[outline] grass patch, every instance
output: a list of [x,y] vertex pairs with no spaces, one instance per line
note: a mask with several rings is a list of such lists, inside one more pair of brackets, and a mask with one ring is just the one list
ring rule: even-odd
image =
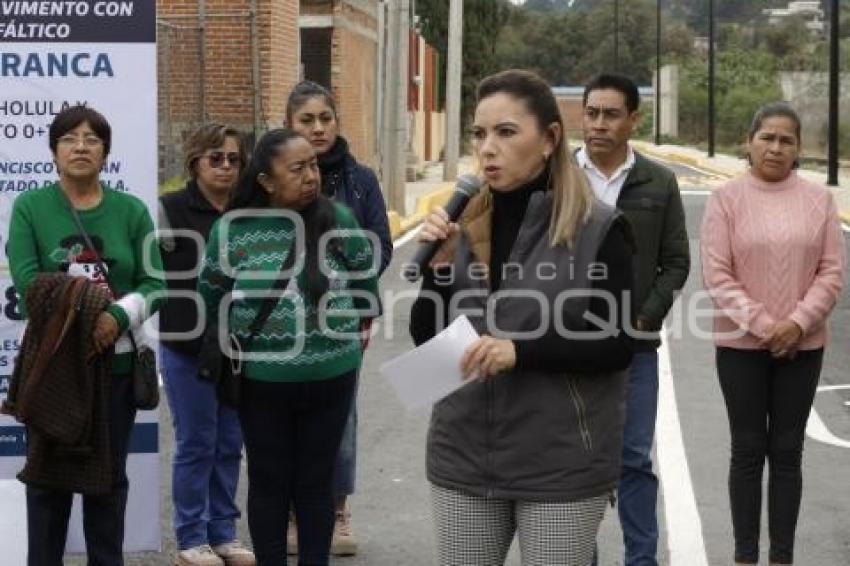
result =
[[184,187],[186,183],[186,178],[181,175],[176,175],[160,184],[158,188],[158,193],[160,196],[180,189]]

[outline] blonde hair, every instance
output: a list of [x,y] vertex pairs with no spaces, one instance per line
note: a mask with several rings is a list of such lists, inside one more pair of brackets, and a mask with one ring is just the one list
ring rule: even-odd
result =
[[564,124],[556,101],[550,86],[537,74],[525,70],[513,69],[494,74],[482,80],[478,87],[478,102],[497,93],[504,93],[524,102],[527,108],[537,119],[539,128],[543,132],[556,122],[560,127],[560,136],[556,143],[555,150],[548,160],[546,165],[549,175],[549,189],[553,191],[553,204],[549,228],[550,246],[563,245],[570,247],[575,243],[575,238],[579,229],[589,218],[594,197],[585,176],[577,167],[565,136]]

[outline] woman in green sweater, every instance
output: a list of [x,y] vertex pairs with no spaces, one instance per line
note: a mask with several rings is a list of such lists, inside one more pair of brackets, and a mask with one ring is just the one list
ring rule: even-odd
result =
[[[83,519],[89,563],[114,566],[123,564],[124,517],[129,487],[125,467],[135,412],[130,376],[133,352],[126,331],[140,326],[156,307],[155,295],[164,289],[164,282],[152,273],[162,271],[160,256],[154,238],[148,236],[155,228],[145,204],[134,196],[107,188],[100,183],[99,174],[111,148],[111,129],[106,119],[93,109],[81,105],[70,107],[56,115],[49,129],[49,143],[59,175],[58,183],[22,194],[15,201],[11,218],[7,250],[12,279],[22,299],[38,273],[63,271],[73,276],[84,276],[101,285],[115,289],[118,295],[97,320],[92,339],[98,352],[105,352],[114,346],[108,420],[113,489],[108,495],[83,495]],[[28,566],[62,564],[73,494],[39,485],[27,485]],[[68,207],[73,206],[95,249],[89,249]],[[101,270],[97,261],[99,255],[107,272]]]
[[[327,565],[334,520],[333,467],[353,394],[356,371],[361,362],[360,321],[378,313],[376,271],[371,245],[348,210],[319,194],[320,178],[315,150],[304,137],[287,128],[269,131],[257,143],[251,162],[241,179],[228,212],[212,229],[198,286],[205,303],[208,320],[215,324],[221,307],[228,315],[226,330],[242,344],[250,344],[243,359],[244,379],[240,410],[248,467],[249,492],[247,508],[250,532],[258,565],[286,565],[286,525],[290,506],[294,506],[298,526],[299,565]],[[279,276],[290,279],[265,324],[252,337],[249,330],[263,303],[262,293],[274,287]],[[293,268],[280,273],[289,254]]]

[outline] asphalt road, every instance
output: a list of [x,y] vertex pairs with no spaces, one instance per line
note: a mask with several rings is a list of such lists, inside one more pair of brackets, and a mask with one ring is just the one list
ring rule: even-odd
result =
[[[731,564],[732,538],[726,483],[729,447],[729,435],[724,407],[714,368],[712,343],[684,324],[684,331],[669,340],[670,378],[661,390],[666,399],[664,424],[659,423],[658,444],[666,462],[658,467],[662,483],[658,517],[662,534],[659,546],[659,564],[679,566]],[[356,557],[332,560],[335,566],[417,566],[434,564],[434,547],[427,482],[423,471],[428,412],[407,412],[377,372],[381,363],[412,348],[407,332],[409,306],[413,298],[399,300],[383,322],[367,353],[359,397],[360,416],[358,492],[352,500],[353,524],[361,549]],[[797,536],[797,566],[842,566],[850,564],[850,382],[847,369],[850,365],[850,294],[846,291],[830,322],[832,341],[827,354],[814,410],[824,429],[811,428],[804,456],[804,495]],[[682,165],[670,165],[678,174],[684,197],[693,256],[693,268],[680,304],[686,305],[701,288],[697,237],[706,199],[705,189],[719,185],[723,180]],[[174,544],[171,528],[170,467],[173,440],[168,411],[164,407],[161,425],[163,554],[137,554],[127,559],[130,565],[164,565],[172,563]],[[622,565],[617,516],[609,509],[600,534],[601,566]],[[397,276],[399,265],[411,256],[415,245],[408,243],[397,248],[393,264],[382,282],[385,292],[413,294],[414,288]],[[240,521],[240,536],[249,541],[246,520]],[[238,496],[244,506],[245,484],[243,480]],[[508,564],[520,564],[515,548]],[[701,329],[708,330],[710,322],[704,318]],[[77,559],[69,559],[68,564],[83,564]],[[762,553],[766,561],[766,541]]]

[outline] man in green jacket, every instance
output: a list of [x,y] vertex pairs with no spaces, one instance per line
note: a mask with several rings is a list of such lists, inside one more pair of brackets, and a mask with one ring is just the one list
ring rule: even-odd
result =
[[[585,145],[576,154],[576,159],[599,199],[622,210],[631,224],[637,245],[633,304],[636,330],[654,332],[660,330],[664,319],[689,273],[690,261],[684,211],[675,175],[669,170],[634,151],[628,142],[639,120],[640,92],[632,80],[622,75],[601,74],[586,84],[583,100],[583,132]],[[657,412],[658,372],[657,348],[661,342],[656,337],[636,340],[636,351],[629,373],[623,453],[623,467],[618,493],[620,519],[624,538],[626,566],[656,566],[658,530],[656,512],[658,481],[652,469],[651,453]]]

